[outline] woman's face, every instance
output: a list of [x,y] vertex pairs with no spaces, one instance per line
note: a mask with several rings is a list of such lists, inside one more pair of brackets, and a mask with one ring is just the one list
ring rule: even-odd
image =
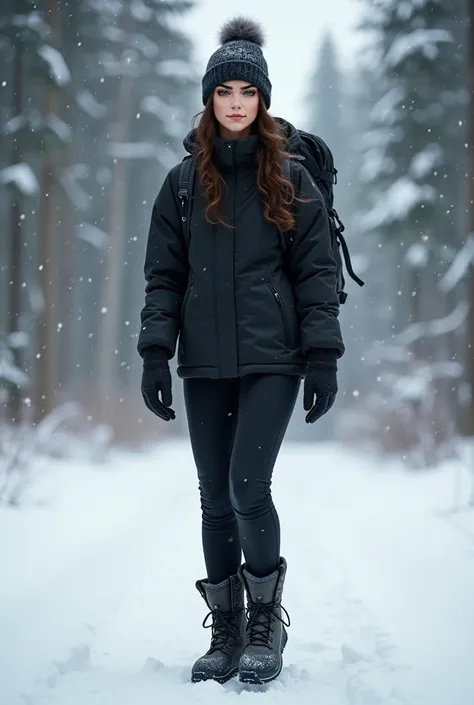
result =
[[226,82],[217,86],[214,91],[213,98],[214,115],[221,126],[221,135],[224,139],[248,136],[250,132],[250,127],[256,118],[259,107],[259,96],[258,89],[244,81],[237,80]]

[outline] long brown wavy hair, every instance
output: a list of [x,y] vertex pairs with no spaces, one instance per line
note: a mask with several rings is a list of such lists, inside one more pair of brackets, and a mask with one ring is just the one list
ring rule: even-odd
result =
[[[259,99],[259,110],[255,121],[252,126],[260,136],[260,143],[256,150],[257,184],[258,190],[263,207],[265,220],[274,225],[282,232],[291,230],[295,224],[291,206],[294,201],[301,201],[296,196],[293,184],[284,177],[282,160],[292,156],[284,150],[285,137],[279,124],[268,112],[260,94]],[[219,223],[227,227],[232,227],[225,222],[220,213],[220,209],[225,183],[213,160],[213,141],[218,134],[218,122],[215,116],[213,106],[213,95],[211,94],[203,111],[194,117],[194,121],[201,116],[196,132],[196,142],[195,153],[197,170],[208,204],[205,210],[205,219],[212,224]]]

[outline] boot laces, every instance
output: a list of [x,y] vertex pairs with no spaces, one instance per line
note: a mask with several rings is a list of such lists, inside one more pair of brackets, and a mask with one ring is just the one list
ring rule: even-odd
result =
[[[225,648],[231,638],[237,636],[238,629],[235,623],[237,617],[242,610],[238,610],[228,613],[224,612],[218,607],[211,610],[204,619],[202,625],[205,628],[212,628],[211,649],[221,649]],[[207,623],[210,617],[212,621]]]
[[273,621],[277,620],[285,626],[290,627],[290,618],[288,613],[282,605],[279,605],[282,612],[286,616],[286,620],[276,612],[277,603],[264,603],[259,600],[257,602],[249,604],[247,608],[247,630],[249,641],[252,645],[260,645],[267,646],[272,632],[273,634]]

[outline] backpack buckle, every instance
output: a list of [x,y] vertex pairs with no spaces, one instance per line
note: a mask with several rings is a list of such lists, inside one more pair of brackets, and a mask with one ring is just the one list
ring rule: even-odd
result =
[[181,202],[182,212],[181,220],[186,223],[187,218],[185,214],[185,198],[187,202],[188,197],[188,193],[187,189],[179,189],[178,194],[178,196]]
[[337,232],[340,233],[344,232],[345,228],[345,227],[341,220],[340,219],[338,214],[335,208],[333,208],[331,212],[331,214],[335,222],[336,226]]

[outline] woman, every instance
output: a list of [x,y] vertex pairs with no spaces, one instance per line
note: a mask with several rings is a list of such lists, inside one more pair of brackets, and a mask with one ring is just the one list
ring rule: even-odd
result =
[[[184,140],[185,149],[195,157],[197,174],[190,225],[190,243],[183,238],[178,183],[180,164],[170,170],[153,207],[145,264],[146,292],[138,350],[143,359],[142,393],[147,407],[164,420],[174,419],[169,361],[174,356],[178,337],[178,375],[182,377],[191,444],[198,473],[202,511],[202,537],[207,577],[195,584],[210,610],[212,636],[210,649],[192,667],[192,681],[214,679],[222,683],[237,673],[245,682],[264,683],[276,678],[282,669],[282,653],[287,640],[288,615],[281,604],[287,562],[280,555],[280,528],[270,489],[273,468],[304,377],[304,406],[312,423],[331,408],[337,392],[337,360],[345,352],[338,321],[339,302],[336,291],[336,266],[324,200],[304,168],[295,163],[296,189],[284,178],[283,161],[297,151],[299,136],[293,125],[269,116],[271,89],[260,26],[241,16],[227,23],[220,32],[221,47],[211,56],[202,82],[204,110],[199,125]],[[293,231],[293,240],[287,252],[282,247],[282,232]],[[244,592],[247,596],[247,608],[244,612]]]

